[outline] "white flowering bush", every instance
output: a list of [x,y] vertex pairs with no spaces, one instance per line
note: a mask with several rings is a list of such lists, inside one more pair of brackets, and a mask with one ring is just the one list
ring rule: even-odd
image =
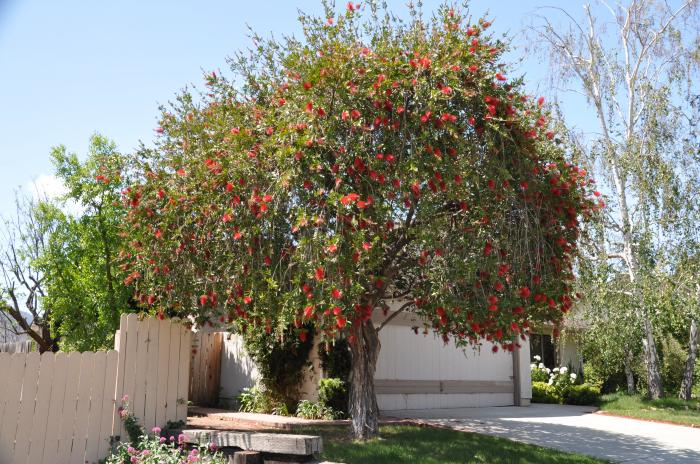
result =
[[533,357],[533,361],[530,366],[531,368],[531,378],[532,382],[548,382],[549,378],[550,378],[551,370],[544,365],[541,361],[541,357],[537,355]]

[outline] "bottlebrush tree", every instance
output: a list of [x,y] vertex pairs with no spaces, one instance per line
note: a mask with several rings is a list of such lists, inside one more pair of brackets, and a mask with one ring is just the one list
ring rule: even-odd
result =
[[164,109],[155,148],[142,150],[138,157],[139,182],[123,192],[130,208],[126,230],[130,245],[126,263],[139,300],[156,312],[193,317],[199,323],[216,320],[231,330],[281,332],[292,323],[301,339],[309,338],[308,323],[327,341],[347,337],[352,353],[350,408],[355,436],[364,439],[377,433],[378,409],[372,380],[381,343],[372,316],[393,299],[401,299],[400,311],[415,312],[442,338],[464,346],[488,340],[509,351],[519,339],[525,340],[532,322],[559,321],[572,304],[572,264],[581,219],[590,217],[598,207],[586,171],[568,162],[550,130],[541,99],[533,101],[522,93],[520,81],[509,81],[499,60],[505,45],[488,34],[489,21],[466,24],[466,12],[443,7],[428,21],[414,10],[408,23],[383,14],[373,3],[363,6],[350,3],[336,18],[328,7],[326,17],[300,16],[304,39],[266,40],[254,36],[255,49],[232,59],[233,80],[216,73],[206,75],[206,91],[196,97],[185,90],[171,107]]

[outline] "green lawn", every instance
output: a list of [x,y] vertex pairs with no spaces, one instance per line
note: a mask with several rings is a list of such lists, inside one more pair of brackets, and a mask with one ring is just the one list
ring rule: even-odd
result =
[[700,426],[700,401],[697,400],[685,401],[675,398],[666,398],[658,400],[649,400],[645,399],[639,395],[632,396],[620,393],[603,395],[601,399],[600,410],[619,415],[642,419],[647,419],[672,422],[680,424]]
[[410,426],[383,426],[381,430],[381,438],[364,443],[355,442],[349,438],[349,430],[345,427],[328,427],[298,430],[298,433],[310,433],[322,436],[324,441],[323,459],[348,464],[390,464],[464,464],[469,463],[510,464],[545,463],[568,464],[599,464],[605,462],[594,458],[576,454],[571,454],[490,436],[449,430]]

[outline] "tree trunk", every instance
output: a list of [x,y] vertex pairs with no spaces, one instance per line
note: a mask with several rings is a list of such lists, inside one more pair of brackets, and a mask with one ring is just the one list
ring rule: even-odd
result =
[[661,380],[659,361],[653,333],[653,328],[651,322],[646,314],[643,317],[645,337],[643,339],[644,354],[647,374],[647,379],[648,395],[650,399],[660,399],[663,395],[663,388]]
[[634,372],[632,368],[633,364],[633,355],[631,351],[626,352],[626,357],[624,361],[624,368],[626,377],[627,385],[627,393],[631,395],[636,394],[636,389],[634,376]]
[[352,362],[349,412],[352,418],[352,425],[354,437],[360,440],[366,440],[378,434],[378,417],[379,413],[374,386],[374,376],[380,348],[380,343],[378,333],[371,320],[362,322],[353,333],[355,340],[350,344],[352,355]]
[[691,395],[693,383],[693,378],[697,353],[699,337],[697,323],[694,317],[691,321],[690,329],[688,354],[687,358],[682,382],[679,393],[679,398],[687,401],[691,399]]

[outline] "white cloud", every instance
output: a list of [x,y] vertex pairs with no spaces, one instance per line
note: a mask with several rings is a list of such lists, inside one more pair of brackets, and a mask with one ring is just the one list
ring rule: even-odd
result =
[[[33,181],[27,184],[25,187],[35,201],[58,201],[61,197],[69,192],[62,180],[53,175],[41,174]],[[84,210],[79,204],[72,200],[64,202],[60,202],[63,211],[67,214],[74,216],[79,216]]]

